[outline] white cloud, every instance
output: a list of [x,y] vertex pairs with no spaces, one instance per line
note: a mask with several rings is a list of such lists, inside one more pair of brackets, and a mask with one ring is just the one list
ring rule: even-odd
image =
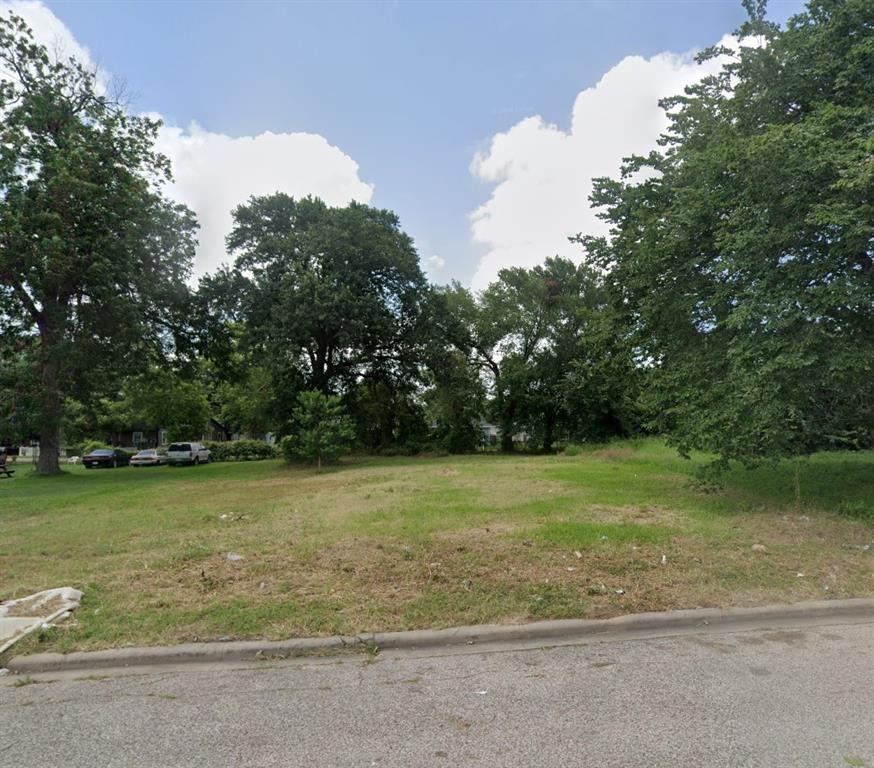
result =
[[[369,203],[373,194],[373,186],[360,180],[358,163],[320,135],[307,133],[265,133],[255,136],[233,137],[205,130],[193,123],[186,129],[166,124],[159,134],[158,149],[171,159],[175,179],[167,189],[168,195],[194,209],[200,224],[199,245],[195,267],[195,275],[211,270],[227,259],[223,240],[231,228],[231,210],[252,195],[262,195],[280,191],[297,197],[309,194],[320,197],[331,205],[343,205],[353,200]],[[86,65],[95,66],[93,58],[87,48],[78,43],[68,28],[42,3],[31,0],[0,0],[0,13],[15,12],[31,26],[37,41],[67,56],[74,56]],[[101,72],[101,82],[108,82],[108,77]]]
[[169,157],[173,165],[174,180],[168,189],[168,194],[195,210],[201,227],[195,273],[202,273],[213,269],[226,259],[224,241],[231,228],[231,210],[253,195],[264,195],[279,191],[298,197],[310,194],[320,197],[330,205],[344,205],[353,200],[368,203],[373,195],[373,186],[360,180],[357,163],[320,135],[305,133],[263,133],[257,136],[234,137],[206,131],[193,123],[186,131],[173,125],[161,128],[157,149]]
[[423,263],[426,271],[432,278],[436,276],[443,271],[446,263],[444,258],[435,254],[424,259]]
[[[684,87],[719,69],[719,62],[711,61],[698,66],[692,54],[661,53],[649,59],[631,55],[609,70],[595,86],[578,93],[573,108],[570,128],[567,132],[537,116],[526,118],[491,139],[488,149],[474,156],[470,169],[473,175],[494,186],[489,200],[470,214],[472,241],[487,248],[472,279],[473,289],[483,289],[505,266],[533,266],[554,255],[579,258],[579,247],[568,243],[567,237],[578,232],[604,234],[605,227],[588,204],[592,177],[618,175],[623,157],[652,150],[668,123],[657,102],[660,98],[682,92]],[[725,37],[723,45],[734,41]]]
[[[36,41],[46,46],[50,53],[60,59],[72,57],[89,66],[96,66],[88,48],[79,44],[70,31],[54,14],[50,9],[37,0],[0,0],[0,14],[5,15],[11,11],[25,20],[32,30]],[[105,74],[101,72],[101,80],[106,81]]]

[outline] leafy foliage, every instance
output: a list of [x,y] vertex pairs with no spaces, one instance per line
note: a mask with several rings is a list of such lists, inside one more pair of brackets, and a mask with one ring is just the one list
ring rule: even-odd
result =
[[37,394],[39,390],[39,374],[33,349],[26,346],[8,344],[9,339],[1,339],[0,344],[0,441],[15,443],[24,442],[27,438],[37,433],[38,425],[36,417],[37,405]]
[[236,264],[204,279],[196,304],[198,316],[204,320],[200,346],[222,383],[214,389],[213,398],[219,420],[255,432],[289,432],[299,391],[342,392],[361,445],[374,451],[384,445],[420,441],[426,429],[421,405],[416,396],[426,358],[425,349],[434,337],[431,293],[410,238],[401,231],[395,214],[355,203],[343,208],[331,208],[319,199],[277,195],[254,197],[234,211],[234,227],[227,242]]
[[144,117],[131,116],[96,83],[95,75],[73,59],[54,61],[45,47],[35,43],[26,22],[12,14],[0,18],[0,230],[0,333],[28,343],[26,353],[34,358],[39,377],[32,414],[41,442],[39,471],[57,472],[63,399],[83,394],[117,379],[117,372],[157,358],[185,334],[177,311],[187,300],[185,281],[193,254],[195,222],[191,211],[167,201],[161,194],[161,183],[169,177],[169,163],[153,149],[159,123]]
[[288,460],[300,459],[316,463],[319,468],[325,463],[333,462],[343,454],[348,452],[354,438],[354,425],[345,412],[340,398],[315,391],[306,391],[299,394],[297,400],[298,404],[294,411],[295,431],[281,440],[281,449]]
[[211,461],[249,461],[276,458],[278,452],[276,447],[260,440],[242,439],[238,440],[221,442],[215,441],[208,441],[203,444],[211,453]]
[[252,275],[243,282],[242,312],[249,346],[262,353],[283,381],[299,383],[301,389],[327,391],[352,378],[380,371],[397,372],[407,361],[404,354],[414,342],[422,297],[428,292],[411,239],[401,231],[395,214],[354,203],[345,208],[330,208],[317,198],[294,199],[280,193],[267,197],[254,198],[234,211],[234,227],[228,238],[229,251],[237,255],[235,279],[243,272]]
[[201,435],[206,427],[210,413],[209,404],[201,387],[197,382],[185,381],[161,369],[155,369],[126,380],[125,396],[119,405],[124,414],[119,427],[141,424],[167,429],[167,439],[174,440],[192,439]]
[[751,16],[739,33],[767,44],[707,52],[728,58],[721,73],[664,102],[670,121],[661,152],[629,160],[620,180],[599,179],[593,197],[612,226],[609,238],[581,238],[590,256],[605,271],[613,303],[647,373],[646,396],[654,428],[667,432],[683,452],[697,447],[749,462],[762,458],[806,454],[820,449],[874,446],[874,107],[874,6],[867,0],[814,0],[782,30],[764,20],[761,4],[750,4]]
[[[541,449],[549,453],[558,434],[581,438],[621,434],[632,428],[633,395],[629,395],[636,378],[629,351],[614,340],[603,320],[607,306],[601,277],[588,267],[555,257],[532,269],[514,268],[501,270],[498,278],[477,298],[458,285],[453,288],[449,304],[464,324],[466,336],[460,347],[469,350],[473,366],[479,371],[491,395],[491,410],[501,429],[502,450],[512,450],[514,433],[527,432]],[[602,379],[615,374],[622,374],[608,387]]]

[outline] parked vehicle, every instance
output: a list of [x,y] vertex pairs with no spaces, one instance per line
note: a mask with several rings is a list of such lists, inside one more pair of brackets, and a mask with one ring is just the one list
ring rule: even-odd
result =
[[108,449],[97,449],[82,457],[82,464],[89,469],[97,467],[115,468],[129,464],[130,456],[127,452],[118,448],[110,448]]
[[189,464],[196,465],[203,463],[209,463],[211,459],[210,451],[201,444],[192,442],[170,443],[167,453],[167,463],[171,465]]
[[131,467],[152,466],[158,466],[166,463],[166,456],[157,449],[144,449],[137,452],[130,460]]

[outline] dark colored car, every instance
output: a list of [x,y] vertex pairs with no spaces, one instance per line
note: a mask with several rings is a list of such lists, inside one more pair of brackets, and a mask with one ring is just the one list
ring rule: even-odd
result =
[[104,467],[113,468],[129,464],[130,458],[129,453],[117,448],[111,449],[97,449],[82,457],[82,464],[89,469],[97,467]]

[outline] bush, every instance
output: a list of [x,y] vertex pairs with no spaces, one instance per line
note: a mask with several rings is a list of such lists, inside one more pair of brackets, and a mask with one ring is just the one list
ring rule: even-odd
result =
[[[71,455],[78,455],[83,456],[88,454],[95,450],[102,449],[110,449],[113,447],[109,445],[104,441],[92,439],[84,442],[81,446],[81,453]],[[70,455],[68,449],[68,455]]]
[[249,461],[275,458],[278,454],[276,447],[260,440],[243,439],[229,442],[205,442],[204,446],[209,450],[213,461]]
[[[92,439],[81,443],[70,443],[65,445],[65,456],[69,458],[75,456],[85,456],[93,451],[102,449],[111,450],[115,448],[103,440]],[[122,447],[114,447],[123,450],[130,458],[134,455],[136,451],[132,451]]]

